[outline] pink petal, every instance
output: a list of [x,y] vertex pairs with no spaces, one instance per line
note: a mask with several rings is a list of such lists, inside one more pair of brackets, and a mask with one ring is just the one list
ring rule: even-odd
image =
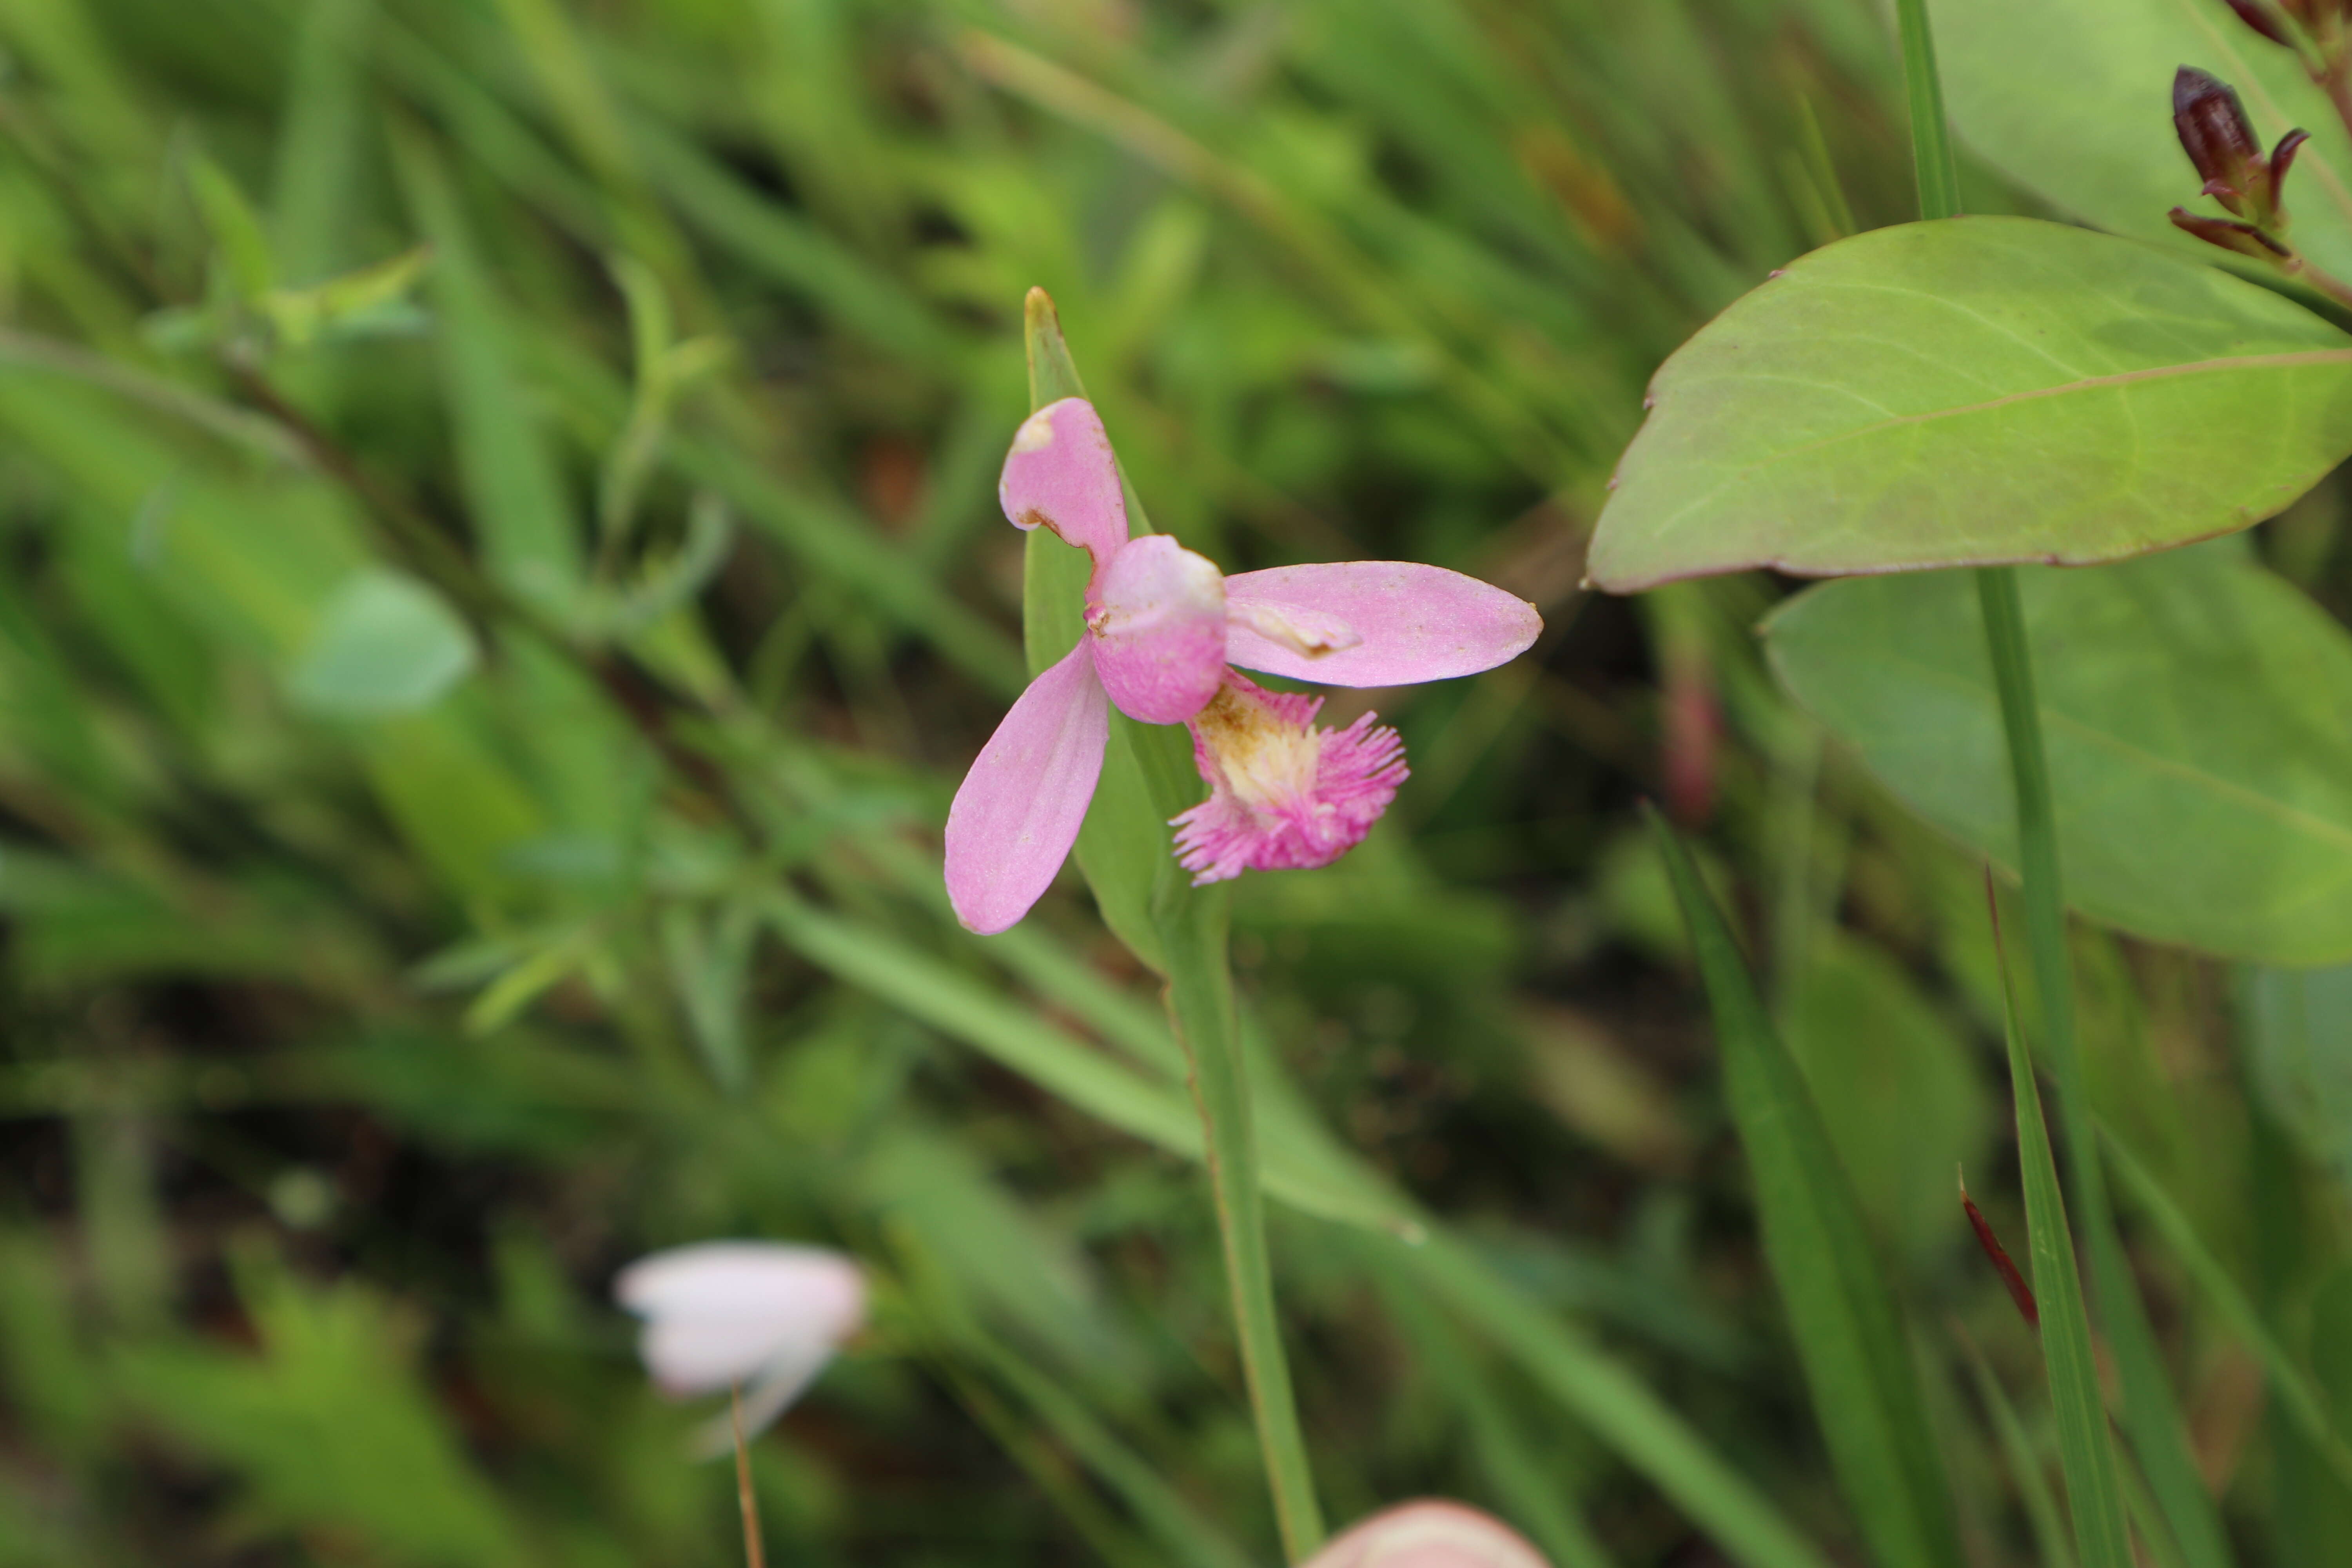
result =
[[1362,1521],[1324,1546],[1302,1568],[1550,1568],[1545,1558],[1533,1546],[1492,1517],[1461,1504],[1442,1500],[1425,1500],[1402,1505]]
[[952,905],[961,923],[982,935],[1001,932],[1018,921],[1049,886],[1075,842],[1099,776],[1107,742],[1108,720],[1105,690],[1095,671],[1090,638],[1083,638],[1073,651],[1036,678],[1011,709],[969,771],[950,806],[945,835],[945,877]]
[[1148,723],[1179,723],[1192,717],[1217,692],[1225,670],[1226,605],[1222,574],[1213,563],[1165,535],[1146,535],[1128,542],[1112,558],[1089,595],[1088,624],[1097,672],[1113,703],[1130,718]]
[[1066,398],[1033,414],[1017,431],[1000,479],[1000,500],[1007,519],[1025,530],[1044,525],[1066,542],[1089,551],[1097,574],[1129,538],[1129,523],[1118,472],[1108,436],[1093,405],[1080,398]]
[[[1502,590],[1463,574],[1415,563],[1357,562],[1280,567],[1226,578],[1227,603],[1236,611],[1229,626],[1226,658],[1237,666],[1321,684],[1355,687],[1394,686],[1462,676],[1496,667],[1528,648],[1542,628],[1535,607]],[[1257,605],[1300,617],[1324,616],[1341,622],[1361,639],[1358,645],[1315,656],[1295,650],[1251,628]]]

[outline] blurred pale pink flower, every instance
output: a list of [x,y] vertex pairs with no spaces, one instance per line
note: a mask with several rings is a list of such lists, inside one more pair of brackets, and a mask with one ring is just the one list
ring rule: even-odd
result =
[[[863,1273],[852,1259],[830,1249],[803,1245],[730,1241],[698,1244],[655,1253],[632,1264],[616,1277],[613,1291],[620,1305],[646,1321],[639,1340],[639,1352],[657,1387],[670,1397],[684,1398],[742,1386],[746,1435],[766,1426],[790,1405],[865,1321],[866,1292]],[[731,1447],[732,1413],[723,1413],[703,1427],[696,1446],[707,1454]]]
[[1530,646],[1542,626],[1533,605],[1465,575],[1415,563],[1370,562],[1306,564],[1224,577],[1213,563],[1160,534],[1132,538],[1112,447],[1093,405],[1071,397],[1037,411],[1018,430],[999,486],[1004,514],[1024,530],[1043,526],[1090,555],[1085,633],[1073,651],[1032,681],[974,762],[950,809],[945,878],[957,917],[971,931],[992,934],[1014,925],[1044,893],[1075,842],[1100,774],[1111,706],[1141,723],[1188,723],[1210,799],[1177,818],[1181,861],[1202,883],[1265,869],[1325,866],[1361,839],[1407,775],[1400,740],[1368,715],[1339,732],[1313,727],[1320,699],[1265,692],[1228,666],[1343,687],[1389,687],[1472,674],[1504,663]]
[[1363,1521],[1324,1546],[1302,1568],[1550,1568],[1546,1559],[1531,1545],[1491,1516],[1451,1500],[1427,1500],[1401,1505]]

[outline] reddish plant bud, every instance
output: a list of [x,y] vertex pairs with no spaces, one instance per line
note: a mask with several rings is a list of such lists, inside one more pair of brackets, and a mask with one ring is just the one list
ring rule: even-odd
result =
[[2287,23],[2261,0],[2226,0],[2231,7],[2246,25],[2271,40],[2284,47],[2294,47],[2293,39],[2287,29]]
[[2277,265],[2290,258],[2292,252],[2251,224],[2196,215],[2176,205],[2168,215],[2173,224],[2186,232],[2218,247]]
[[2247,216],[2257,190],[2268,184],[2261,149],[2234,89],[2210,74],[2186,66],[2178,69],[2173,88],[2174,120],[2180,143],[2205,184],[2205,193],[2215,196],[2233,214]]

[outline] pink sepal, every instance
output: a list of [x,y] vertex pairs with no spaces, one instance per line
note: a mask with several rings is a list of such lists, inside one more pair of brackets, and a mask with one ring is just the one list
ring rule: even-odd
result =
[[1108,711],[1105,690],[1096,673],[1088,638],[1035,679],[1014,704],[977,757],[951,804],[945,829],[945,882],[960,922],[981,935],[1001,932],[1018,921],[1050,885],[1078,835],[1099,776],[1108,740]]
[[1129,521],[1116,461],[1103,424],[1091,404],[1075,396],[1052,404],[1032,415],[1018,429],[1000,478],[1000,502],[1007,518],[1024,530],[1045,526],[1066,542],[1089,551],[1097,576],[1129,538]]

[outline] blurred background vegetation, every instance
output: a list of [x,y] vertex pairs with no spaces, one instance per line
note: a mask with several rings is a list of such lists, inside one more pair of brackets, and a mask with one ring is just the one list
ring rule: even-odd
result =
[[[1019,308],[1045,285],[1153,520],[1231,568],[1393,555],[1473,571],[1538,602],[1549,626],[1534,656],[1480,679],[1374,696],[1409,742],[1415,777],[1373,838],[1333,869],[1241,883],[1235,945],[1291,1187],[1274,1237],[1319,1480],[1339,1519],[1429,1490],[1496,1509],[1569,1567],[1733,1562],[1695,1519],[1762,1510],[1841,1563],[1860,1561],[1762,1264],[1702,1007],[1636,800],[1654,795],[1704,840],[1900,1281],[1975,1563],[2011,1563],[2049,1531],[2050,1429],[2035,1351],[1952,1201],[1956,1164],[2011,1242],[2021,1240],[1979,868],[1904,814],[1772,689],[1750,631],[1782,585],[1746,576],[1610,602],[1579,593],[1582,541],[1651,370],[1700,322],[1801,251],[1914,211],[1892,49],[1869,0],[0,0],[0,1564],[701,1564],[739,1559],[731,1476],[682,1458],[690,1421],[646,1389],[607,1283],[641,1251],[723,1235],[829,1241],[876,1269],[877,1324],[754,1454],[779,1563],[1265,1564],[1276,1557],[1180,1076],[1143,975],[1104,933],[1075,875],[1011,936],[964,935],[937,885],[938,828],[955,782],[1019,685],[1020,537],[996,513],[993,476],[1026,404]],[[2337,1399],[2352,1401],[2352,1293],[2340,1177],[2352,1162],[2351,984],[2247,1006],[2226,967],[2079,932],[2090,1063],[2100,1109]],[[2249,1548],[2277,1563],[2352,1562],[2352,1490],[2263,1401],[2258,1365],[2126,1201],[2129,1232],[2207,1475]],[[2258,541],[2274,564],[2341,609],[2337,499],[2327,488]],[[1988,173],[1969,171],[1972,207],[2018,210]],[[1675,1412],[1675,1443],[1647,1442],[1634,1409]]]

